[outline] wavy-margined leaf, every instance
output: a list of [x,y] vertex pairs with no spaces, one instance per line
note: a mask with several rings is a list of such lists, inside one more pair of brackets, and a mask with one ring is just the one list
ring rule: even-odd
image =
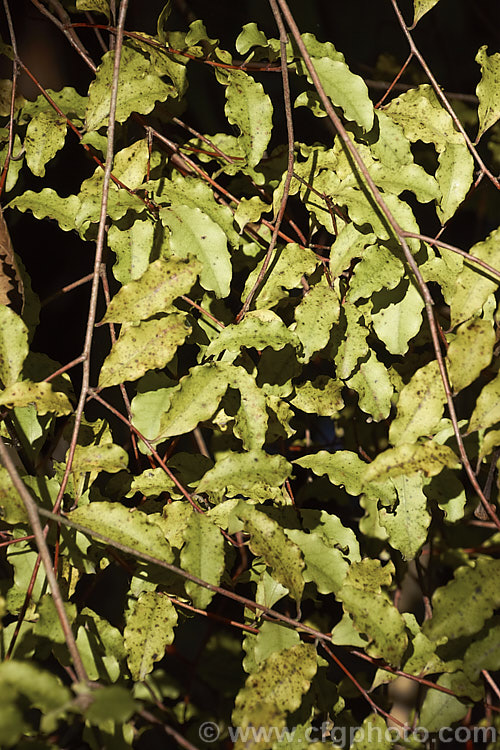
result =
[[307,532],[297,529],[287,529],[286,534],[297,546],[303,554],[305,565],[303,575],[305,582],[313,582],[316,586],[319,593],[326,594],[338,591],[343,584],[349,566],[340,549],[333,547],[326,543],[323,536],[315,531]]
[[252,505],[241,500],[232,513],[242,521],[244,530],[250,534],[249,546],[254,554],[262,557],[271,570],[272,577],[287,588],[291,596],[299,603],[301,599],[304,586],[303,572],[305,564],[300,549],[287,535],[278,522]]
[[120,446],[113,443],[101,443],[103,444],[85,446],[77,445],[75,451],[72,466],[73,473],[82,473],[98,471],[104,471],[112,473],[120,471],[127,468],[128,462],[128,456],[125,450]]
[[259,450],[264,444],[266,438],[267,422],[266,399],[262,390],[257,385],[253,376],[248,373],[241,367],[230,367],[228,369],[228,383],[231,387],[240,391],[241,402],[235,419],[234,432],[237,437],[242,440],[243,445],[246,450]]
[[432,518],[427,508],[427,499],[423,491],[422,476],[408,476],[394,477],[393,481],[397,490],[398,502],[394,508],[383,507],[379,508],[379,522],[387,530],[389,541],[392,547],[400,551],[404,559],[413,559],[426,541],[428,529]]
[[166,647],[174,641],[174,629],[177,623],[177,611],[168,597],[155,591],[142,593],[131,611],[127,614],[124,632],[124,644],[127,655],[127,662],[134,680],[142,681],[153,669],[154,663],[163,658]]
[[476,92],[479,99],[478,115],[479,117],[479,127],[476,142],[480,139],[486,130],[496,123],[500,117],[500,89],[499,85],[500,77],[500,54],[496,53],[488,56],[487,51],[487,44],[480,47],[475,59],[481,67],[481,80],[476,88]]
[[[347,119],[355,122],[366,131],[370,130],[373,124],[374,116],[374,109],[368,93],[368,89],[363,79],[359,76],[351,72],[346,63],[340,60],[334,60],[329,57],[313,57],[313,64],[326,94],[331,100],[334,105],[342,109]],[[313,83],[303,61],[298,61],[295,65],[297,72],[306,76],[309,83]],[[301,94],[295,102],[295,106],[308,106],[308,100],[306,94]]]
[[245,740],[240,735],[235,744],[235,750],[269,750],[275,743],[275,731],[285,726],[287,712],[295,711],[301,705],[302,697],[309,689],[311,682],[317,671],[317,659],[316,650],[313,644],[301,643],[281,651],[273,653],[264,661],[259,663],[257,670],[250,674],[235,700],[235,705],[232,715],[232,723],[243,731],[247,728],[267,729],[271,730],[266,738],[250,732]]
[[248,165],[253,168],[260,162],[271,137],[272,123],[272,104],[261,83],[256,81],[244,71],[216,68],[216,76],[218,81],[226,87],[225,91],[226,101],[225,112],[229,122],[239,128],[240,132],[238,141],[242,148]]
[[373,641],[377,650],[386,661],[394,665],[399,665],[407,646],[408,640],[403,617],[389,600],[386,594],[371,587],[367,588],[365,582],[366,574],[370,581],[371,571],[360,563],[353,563],[348,572],[345,583],[336,595],[342,602],[345,610],[351,617],[357,630],[366,635]]
[[168,563],[173,562],[173,553],[160,528],[151,517],[139,510],[129,509],[118,503],[103,501],[80,506],[68,514],[69,518],[79,524],[88,528],[90,533],[95,531],[107,537],[112,541],[116,541]]
[[[485,303],[491,293],[495,292],[499,284],[498,278],[492,276],[486,271],[472,265],[464,265],[463,269],[457,278],[455,293],[450,303],[451,323],[455,325],[477,314]],[[484,241],[475,244],[469,251],[471,255],[484,261],[496,269],[500,269],[500,228],[496,228]]]
[[233,497],[240,495],[257,500],[275,499],[281,497],[280,487],[291,474],[292,466],[285,458],[279,455],[270,455],[262,451],[250,451],[243,453],[229,452],[215,462],[215,466],[204,475],[197,488],[198,493],[207,492],[217,502],[221,502],[224,496]]
[[330,272],[334,277],[338,276],[349,267],[354,258],[361,258],[366,247],[373,244],[376,236],[372,233],[362,233],[358,227],[353,223],[349,223],[344,226],[337,236],[335,242],[332,246],[332,250],[330,260]]
[[170,181],[164,178],[158,181],[158,187],[153,182],[155,199],[160,204],[167,202],[172,206],[184,206],[190,208],[198,208],[216,224],[220,227],[232,245],[238,246],[240,239],[233,225],[233,214],[229,207],[215,201],[214,193],[210,186],[197,178],[175,174]]
[[447,355],[450,379],[456,393],[475,381],[479,376],[482,370],[490,364],[496,339],[492,322],[478,318],[474,318],[462,324],[458,329],[455,337],[449,345]]
[[49,218],[55,220],[63,231],[69,231],[77,228],[75,217],[80,207],[80,202],[79,197],[73,194],[67,197],[61,197],[51,188],[44,188],[39,192],[28,190],[13,199],[8,205],[23,212],[30,210],[37,219]]
[[205,353],[205,357],[217,356],[224,351],[238,353],[243,347],[263,350],[267,347],[277,350],[283,349],[288,343],[296,347],[299,343],[297,335],[287,328],[281,318],[270,310],[249,311],[240,323],[226,326],[210,344]]
[[139,279],[148,268],[155,238],[155,225],[151,219],[138,217],[129,229],[120,229],[115,223],[110,226],[107,237],[109,247],[116,256],[116,261],[112,269],[115,279],[122,284],[126,284],[132,280]]
[[224,298],[229,294],[232,271],[226,236],[222,229],[206,214],[198,208],[178,205],[174,205],[160,210],[161,221],[170,231],[170,246],[172,251],[182,259],[192,255],[201,263],[200,284],[207,290],[214,291],[217,297]]
[[0,516],[5,523],[9,524],[28,523],[28,518],[26,508],[19,494],[13,485],[7,470],[2,466],[0,466]]
[[371,315],[373,327],[379,339],[383,342],[390,353],[402,355],[408,351],[409,342],[420,330],[422,323],[422,311],[424,307],[424,302],[418,287],[404,278],[396,287],[390,290],[384,290],[373,295],[373,306]]
[[[360,727],[356,731],[353,727],[353,740],[349,750],[391,750],[394,746],[390,736],[390,732],[383,717],[376,714],[372,714],[365,719]],[[332,738],[335,743],[336,737],[336,728],[332,728]],[[342,738],[342,731],[337,735]],[[343,730],[342,726],[337,728]],[[377,738],[373,740],[370,738]]]
[[60,416],[70,414],[73,410],[71,403],[66,395],[59,391],[55,391],[50,382],[44,382],[36,383],[26,380],[13,384],[0,393],[0,404],[9,408],[30,406],[28,405],[34,405],[38,414],[43,415],[49,413],[54,413]]
[[475,407],[470,420],[468,431],[473,432],[477,430],[487,428],[500,421],[500,374],[496,374],[498,375],[484,387],[477,398]]
[[437,362],[433,361],[415,371],[410,381],[401,390],[397,406],[397,414],[390,427],[389,438],[393,445],[412,442],[421,436],[432,434],[442,417],[446,397]]
[[256,671],[259,664],[263,662],[272,654],[292,647],[300,643],[300,638],[297,632],[285,626],[281,623],[275,622],[263,621],[257,634],[248,633],[244,639],[242,645],[246,655],[241,664],[247,673],[252,673]]
[[[78,195],[79,205],[74,217],[74,226],[83,237],[92,224],[97,224],[100,219],[104,176],[102,168],[98,167],[92,176],[85,180],[82,184]],[[140,212],[144,210],[144,203],[137,193],[131,193],[111,182],[108,192],[107,213],[110,218],[117,221],[125,216],[128,211]]]
[[[269,270],[266,274],[255,298],[255,309],[270,308],[289,295],[289,290],[300,287],[302,277],[313,273],[318,263],[316,256],[310,249],[300,247],[297,243],[289,243],[277,252]],[[242,300],[246,299],[256,280],[261,269],[261,263],[248,276],[242,296]]]
[[455,571],[454,577],[448,584],[437,589],[432,598],[433,616],[423,624],[423,632],[433,640],[438,640],[445,636],[450,639],[471,635],[480,631],[484,623],[500,605],[500,560],[479,558],[476,562],[466,566],[462,566]]
[[326,474],[332,483],[338,486],[344,486],[347,492],[352,495],[356,496],[361,493],[367,464],[358,457],[354,452],[343,450],[332,453],[322,450],[317,453],[302,457],[293,462],[305,468],[310,468],[313,472],[319,476]]
[[385,289],[392,289],[398,285],[404,273],[404,267],[401,261],[388,249],[382,245],[372,245],[362,250],[360,262],[355,267],[349,284],[348,299],[353,303],[362,298],[369,298],[375,292]]
[[303,353],[300,357],[301,361],[308,362],[314,353],[322,350],[328,343],[331,333],[332,327],[338,322],[340,314],[340,303],[337,290],[330,287],[325,276],[319,282],[312,286],[295,310],[295,318],[296,322],[295,331],[302,345]]
[[437,209],[437,214],[442,224],[446,223],[454,214],[466,196],[473,182],[474,168],[474,160],[466,143],[448,143],[445,148],[439,155],[439,165],[436,171],[436,177],[441,193]]
[[296,386],[296,394],[290,403],[297,408],[307,413],[316,414],[320,416],[327,416],[332,417],[337,416],[339,411],[344,407],[344,402],[342,396],[343,382],[324,375],[319,375],[315,379]]
[[100,13],[106,16],[109,22],[111,16],[109,4],[109,0],[76,0],[76,6],[78,10],[83,11],[88,11]]
[[[134,111],[144,115],[150,113],[158,101],[164,101],[170,96],[176,95],[175,88],[165,83],[157,73],[150,60],[134,49],[124,46],[121,53],[120,68],[116,114],[116,120],[122,124]],[[86,114],[86,127],[88,131],[97,130],[101,127],[108,124],[110,103],[110,95],[114,63],[114,50],[104,54],[102,62],[97,71],[95,79],[90,86]]]
[[384,478],[397,477],[402,475],[409,476],[419,473],[429,477],[438,474],[445,468],[458,468],[460,464],[456,455],[449,447],[429,441],[423,444],[416,444],[402,443],[396,447],[380,453],[366,469],[364,479],[366,483]]
[[347,380],[356,367],[359,361],[368,355],[369,348],[366,340],[369,333],[362,311],[350,302],[346,301],[342,307],[342,311],[346,326],[346,331],[335,355],[336,375],[343,380]]
[[[224,540],[220,530],[208,516],[200,514],[192,514],[183,534],[185,543],[181,551],[181,564],[183,569],[196,576],[214,585],[219,585],[224,571]],[[214,592],[190,581],[185,581],[185,588],[195,607],[204,609],[208,606],[214,596]]]
[[42,111],[32,118],[27,128],[25,139],[26,163],[33,174],[39,177],[44,177],[46,164],[51,160],[64,145],[67,129],[67,120],[54,111],[48,112]]
[[120,335],[103,364],[100,372],[99,387],[107,387],[127,381],[137,380],[149,370],[163,367],[171,360],[177,349],[185,340],[192,329],[186,324],[186,315],[182,313],[173,313],[157,319],[142,322],[137,325],[127,325],[122,328]]
[[12,384],[16,383],[21,373],[24,361],[28,354],[29,349],[28,344],[28,330],[22,319],[11,308],[4,305],[0,305],[0,383],[2,387],[6,387]]
[[168,311],[176,298],[187,293],[191,288],[195,281],[200,269],[200,264],[195,258],[183,260],[172,257],[167,259],[161,258],[153,262],[139,279],[131,281],[122,287],[111,301],[102,322],[114,322],[119,323],[134,322],[146,319],[158,313]]
[[393,388],[387,369],[377,357],[371,349],[367,360],[360,363],[358,369],[345,384],[359,395],[359,407],[362,411],[371,415],[376,422],[386,419],[390,413]]
[[392,100],[386,109],[390,117],[402,127],[407,138],[412,142],[420,140],[427,143],[433,143],[438,153],[439,166],[435,176],[441,192],[437,213],[443,224],[455,213],[457,208],[464,199],[471,185],[473,177],[473,161],[461,133],[456,129],[449,113],[443,108],[431,86],[426,84],[409,91]]

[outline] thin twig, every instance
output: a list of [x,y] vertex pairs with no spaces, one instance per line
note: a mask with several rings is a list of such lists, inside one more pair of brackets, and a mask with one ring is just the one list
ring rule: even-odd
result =
[[128,6],[128,0],[122,0],[120,7],[117,32],[110,100],[109,122],[107,136],[107,149],[103,180],[100,215],[98,228],[92,285],[84,346],[82,354],[84,358],[81,390],[74,421],[74,426],[66,461],[66,467],[57,498],[55,508],[59,508],[68,481],[86,401],[90,385],[90,375],[91,353],[100,281],[100,271],[105,241],[108,199],[114,156],[114,146],[115,120],[118,94],[119,72],[123,42],[125,18]]
[[280,58],[287,129],[288,149],[287,173],[285,178],[283,192],[270,243],[255,283],[248,294],[241,309],[236,318],[236,322],[240,321],[248,311],[253,299],[262,283],[270,263],[276,244],[281,224],[287,204],[293,174],[294,160],[294,132],[286,49],[288,38],[282,18],[276,0],[269,0],[274,17],[279,30],[280,40]]
[[[3,440],[0,435],[0,458],[6,470],[26,509],[29,521],[34,534],[39,553],[51,591],[54,604],[75,669],[79,681],[88,683],[88,676],[84,666],[65,610],[64,603],[53,567],[53,563],[39,518],[39,509],[19,475]],[[56,520],[58,515],[53,514]]]

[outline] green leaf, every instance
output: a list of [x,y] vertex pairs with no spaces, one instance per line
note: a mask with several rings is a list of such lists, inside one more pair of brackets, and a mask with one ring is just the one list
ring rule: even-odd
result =
[[242,644],[247,656],[243,659],[243,667],[247,673],[252,673],[256,671],[259,665],[263,662],[272,654],[292,647],[300,643],[300,637],[296,631],[283,625],[282,623],[264,621],[259,625],[259,630],[257,634],[248,633],[245,638]]
[[127,662],[134,680],[143,681],[148,674],[153,670],[154,663],[163,658],[166,647],[174,641],[174,629],[177,624],[177,611],[168,597],[156,591],[142,593],[132,609],[127,615],[124,631],[124,644],[127,655]]
[[468,432],[473,432],[477,430],[487,428],[500,421],[500,374],[496,374],[498,375],[484,387],[477,398],[475,407],[470,420],[468,428]]
[[26,131],[25,141],[26,163],[33,174],[39,177],[45,177],[45,166],[64,145],[67,129],[67,123],[65,118],[53,112],[41,112],[31,119]]
[[427,509],[427,499],[423,491],[422,476],[398,476],[393,479],[397,491],[398,501],[394,509],[382,506],[379,510],[379,522],[387,530],[391,546],[400,551],[404,559],[414,559],[427,539],[427,533],[431,520],[431,516]]
[[385,289],[392,289],[398,285],[404,273],[404,267],[400,260],[388,249],[383,245],[371,245],[361,251],[361,260],[355,267],[349,284],[348,299],[353,303],[362,298],[369,298],[375,292]]
[[308,381],[295,387],[296,394],[290,402],[293,406],[307,413],[323,416],[335,417],[344,406],[344,402],[342,396],[342,390],[344,387],[344,383],[324,375],[319,375],[312,381]]
[[224,364],[215,362],[191,368],[188,374],[181,379],[177,387],[171,391],[168,397],[169,405],[160,418],[159,434],[155,437],[154,442],[161,441],[168,437],[191,432],[199,423],[210,419],[214,414],[228,386],[228,368]]
[[[61,623],[51,594],[46,594],[41,598],[37,608],[38,619],[34,627],[34,633],[42,639],[46,638],[52,642],[62,644],[66,642],[66,636],[61,626]],[[74,621],[77,614],[77,608],[75,604],[68,602],[64,602],[64,608],[68,620],[71,625]]]
[[271,570],[272,577],[288,589],[292,597],[299,603],[301,599],[304,586],[304,579],[303,575],[304,563],[301,552],[298,546],[288,538],[281,526],[274,520],[251,504],[241,501],[234,510],[234,515],[242,521],[244,530],[251,535],[249,545],[253,553],[262,557]]
[[119,337],[102,365],[99,378],[99,387],[103,388],[129,381],[137,380],[149,370],[157,368],[163,368],[173,357],[177,349],[185,340],[192,329],[186,325],[186,315],[182,313],[173,313],[157,319],[142,322],[137,325],[128,325],[123,327]]
[[82,473],[98,471],[103,471],[114,473],[127,468],[128,462],[128,456],[126,452],[122,447],[112,443],[101,443],[103,444],[85,446],[77,445],[75,451],[72,466],[73,473]]
[[[214,585],[220,585],[222,575],[225,567],[224,550],[224,540],[220,530],[208,516],[199,514],[192,514],[184,533],[185,544],[181,551],[181,564],[184,570]],[[186,592],[195,606],[201,609],[206,609],[214,596],[214,592],[190,581],[185,581]]]
[[319,282],[311,287],[295,310],[295,318],[296,322],[295,333],[301,342],[303,352],[299,361],[309,362],[314,353],[323,350],[328,343],[333,325],[339,322],[340,310],[339,297],[337,291],[329,286],[325,275]]
[[[134,111],[143,114],[148,114],[154,109],[156,102],[165,100],[176,92],[173,87],[164,83],[149,60],[137,51],[124,45],[121,54],[118,87],[118,93],[116,113],[116,120],[122,124]],[[114,59],[114,50],[104,54],[102,62],[97,71],[95,79],[90,85],[85,119],[87,131],[97,130],[108,123],[110,104],[110,94],[113,75]]]
[[336,373],[339,378],[343,380],[347,380],[356,367],[360,359],[364,359],[368,353],[369,348],[366,340],[369,332],[365,324],[365,320],[362,312],[354,305],[347,300],[342,307],[342,311],[345,317],[346,325],[347,326],[345,334],[341,337],[341,342],[335,357]]
[[414,15],[413,26],[415,26],[422,17],[432,8],[436,5],[439,0],[414,0]]
[[359,408],[364,412],[371,415],[376,423],[388,417],[391,409],[391,401],[393,393],[393,387],[387,369],[378,359],[371,349],[367,361],[362,361],[358,368],[350,379],[346,381],[346,385],[357,393],[359,397]]
[[446,397],[438,366],[435,360],[416,370],[411,379],[401,390],[397,406],[397,414],[390,427],[389,438],[392,444],[410,443],[421,436],[432,434],[438,426],[442,416]]
[[224,351],[238,353],[242,347],[264,350],[267,346],[278,351],[287,345],[298,346],[298,338],[285,325],[280,317],[270,310],[249,311],[240,323],[227,325],[210,344],[205,353],[205,357],[217,356]]
[[[311,682],[317,671],[317,659],[315,647],[311,644],[300,643],[287,649],[273,653],[264,661],[259,663],[257,670],[250,675],[236,697],[232,718],[232,724],[244,730],[248,727],[258,728],[262,727],[278,729],[285,725],[286,713],[294,711],[300,706],[302,697],[309,689]],[[235,750],[264,750],[271,748],[276,739],[272,731],[268,740],[253,736],[251,732],[245,741],[240,737],[235,744]]]
[[268,145],[271,136],[273,107],[270,98],[265,92],[261,83],[256,81],[244,71],[218,68],[216,72],[217,81],[225,86],[226,103],[225,110],[229,123],[238,127],[240,132],[238,143],[242,147],[248,166],[253,167],[259,164]]
[[373,640],[378,653],[390,664],[399,665],[407,646],[407,638],[404,619],[385,594],[361,589],[349,583],[349,577],[336,596],[343,602],[344,610],[350,614],[357,630]]
[[[313,64],[325,92],[334,105],[342,109],[346,118],[356,123],[367,132],[371,129],[374,121],[374,108],[369,96],[367,86],[361,77],[352,73],[344,61],[334,60],[329,57],[313,57]],[[296,66],[297,72],[306,75],[309,83],[313,82],[304,64],[301,60]],[[308,106],[307,97],[303,94],[296,99],[295,106]]]
[[291,466],[285,458],[279,455],[269,455],[262,451],[250,451],[245,453],[237,453],[229,452],[216,461],[215,466],[204,475],[197,488],[197,492],[206,492],[213,495],[215,499],[219,502],[224,498],[224,494],[230,497],[241,495],[255,500],[282,497],[278,489],[291,474]]
[[[354,732],[353,728],[350,728],[353,733],[353,741],[349,750],[390,750],[394,747],[390,732],[386,723],[382,716],[372,714],[364,720],[362,725]],[[335,740],[335,727],[332,731],[333,737]]]
[[232,273],[230,257],[227,247],[227,239],[223,230],[206,214],[198,208],[174,205],[160,210],[160,217],[163,225],[170,229],[170,249],[181,258],[195,256],[201,265],[200,282],[204,289],[215,292],[216,296],[220,298],[228,297]]
[[120,229],[116,224],[112,223],[108,233],[108,242],[109,246],[116,256],[116,261],[113,267],[113,274],[116,280],[125,285],[132,280],[138,279],[145,273],[149,266],[150,256],[154,244],[155,226],[150,219],[137,218],[129,229]]
[[99,13],[106,16],[109,22],[111,17],[109,5],[109,0],[76,0],[76,6],[78,10],[83,11],[87,11]]
[[296,529],[288,529],[285,535],[294,542],[303,554],[305,565],[303,576],[306,582],[314,582],[320,594],[327,594],[337,592],[343,584],[349,566],[340,549],[330,546],[325,540],[322,534],[314,531],[308,532]]
[[416,285],[404,278],[394,289],[383,291],[373,295],[373,308],[371,313],[373,328],[379,339],[383,342],[390,353],[402,355],[408,351],[409,342],[420,330],[422,323],[422,311],[424,307],[424,301]]
[[[488,272],[474,266],[465,265],[463,269],[457,278],[455,292],[450,304],[451,322],[453,326],[479,313],[489,296],[496,291],[499,281],[496,277],[492,278]],[[491,233],[485,240],[474,245],[469,252],[469,254],[486,262],[495,268],[500,268],[500,227]]]
[[144,320],[158,313],[169,311],[176,298],[189,292],[197,277],[200,267],[199,263],[194,259],[182,260],[172,257],[168,259],[161,258],[151,263],[139,279],[131,281],[122,287],[111,301],[102,322],[126,323]]
[[0,466],[0,515],[3,521],[9,524],[27,523],[28,519],[27,512],[24,503],[21,499],[20,495],[14,487],[7,471],[3,466]]
[[439,165],[436,173],[436,177],[441,193],[437,209],[437,214],[442,224],[446,223],[454,214],[467,195],[472,184],[474,176],[474,159],[465,142],[459,143],[449,143],[439,155]]
[[15,383],[18,379],[22,370],[23,364],[28,354],[28,329],[23,321],[11,308],[4,305],[0,305],[0,386],[6,387]]
[[445,467],[456,468],[460,465],[457,456],[449,447],[437,444],[432,441],[422,444],[413,444],[403,443],[392,449],[387,450],[379,454],[367,468],[364,477],[365,483],[384,478],[406,476],[421,472],[425,476],[433,476],[441,472]]
[[488,624],[486,634],[481,637],[476,637],[466,650],[463,663],[464,672],[469,679],[474,682],[479,680],[482,670],[487,670],[494,672],[500,669],[500,625],[498,617],[494,617]]
[[330,261],[330,273],[335,277],[339,276],[344,271],[348,269],[353,259],[363,257],[364,253],[364,248],[372,244],[375,239],[375,234],[363,234],[357,226],[353,223],[349,223],[344,226],[338,234],[332,247],[332,251]]
[[95,725],[104,730],[108,729],[111,720],[118,725],[122,725],[130,719],[133,714],[137,709],[137,705],[130,693],[125,687],[115,685],[113,686],[104,686],[100,689],[95,691],[92,695],[93,700],[85,713],[85,718],[90,724]]
[[80,623],[78,628],[76,642],[90,680],[96,680],[100,679],[107,682],[116,682],[122,673],[121,662],[123,662],[126,656],[123,644],[123,636],[119,630],[89,608],[84,608],[79,615],[76,622]]
[[319,476],[326,474],[333,485],[344,486],[347,492],[352,495],[357,496],[361,494],[364,474],[368,465],[358,457],[358,455],[350,451],[343,450],[332,453],[322,450],[315,454],[309,455],[296,460],[295,463],[305,468],[310,468],[313,472]]
[[62,230],[69,231],[78,228],[75,219],[80,207],[80,201],[77,195],[72,195],[62,198],[52,188],[43,188],[39,193],[28,190],[21,195],[16,197],[9,203],[9,207],[14,207],[23,212],[27,210],[31,211],[37,219],[49,218],[54,219]]
[[448,584],[437,589],[432,598],[433,616],[423,624],[423,632],[433,641],[446,637],[450,640],[477,633],[500,605],[500,560],[480,558],[475,562],[461,567],[455,570],[454,577]]
[[263,32],[259,30],[256,23],[252,22],[243,25],[242,29],[235,42],[235,47],[240,55],[246,55],[252,47],[256,47],[260,46],[265,47],[269,46],[267,38]]
[[[21,696],[33,708],[37,709],[44,714],[62,715],[71,699],[71,693],[55,675],[33,663],[23,662],[16,660],[9,660],[0,664],[0,689],[3,696],[15,696],[18,701]],[[4,723],[4,718],[0,724],[0,740],[4,734],[12,736],[13,727],[8,726],[9,722]],[[21,729],[18,734],[19,739],[23,731],[21,723]]]
[[[444,727],[449,727],[464,718],[469,709],[468,705],[461,701],[454,695],[436,690],[429,690],[426,695],[421,708],[419,720],[421,725],[429,732],[435,732]],[[437,681],[437,684],[450,690],[456,693],[457,687],[457,679],[459,682],[463,674],[459,672],[451,675],[445,674],[440,676]]]
[[54,413],[60,416],[66,415],[72,413],[73,408],[65,393],[54,391],[51,382],[32,383],[28,379],[14,384],[5,389],[0,395],[0,404],[9,408],[18,407],[24,407],[30,405],[34,405],[39,415],[44,415],[48,413]]
[[91,503],[85,506],[80,506],[68,514],[69,518],[77,523],[82,525],[107,537],[112,541],[116,541],[168,563],[173,562],[173,554],[170,546],[155,521],[140,510],[134,511],[116,503],[104,501]]
[[265,396],[262,389],[258,387],[253,376],[248,373],[241,367],[228,366],[228,383],[231,387],[240,391],[241,404],[236,416],[234,427],[234,433],[242,442],[245,450],[260,450],[265,443],[268,420]]
[[[259,290],[255,299],[255,308],[260,309],[264,308],[268,309],[273,307],[281,300],[289,296],[289,290],[300,287],[302,278],[313,273],[318,263],[316,256],[310,249],[300,247],[297,243],[290,243],[278,250]],[[248,275],[242,295],[242,300],[245,300],[248,294],[253,287],[261,269],[261,263]]]
[[490,364],[496,339],[494,329],[491,322],[476,317],[464,323],[458,328],[457,333],[448,347],[447,357],[449,368],[449,376],[455,392],[459,392],[475,381],[479,376],[482,370]]
[[479,105],[478,109],[479,123],[478,133],[476,143],[481,138],[485,131],[495,124],[500,118],[500,53],[493,54],[488,57],[487,50],[487,45],[483,45],[479,50],[476,56],[475,60],[481,67],[481,80],[476,89],[476,93],[479,99]]

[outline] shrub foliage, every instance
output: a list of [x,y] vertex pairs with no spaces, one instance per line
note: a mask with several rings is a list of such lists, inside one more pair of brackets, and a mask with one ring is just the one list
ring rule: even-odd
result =
[[[500,187],[492,170],[499,164],[500,56],[482,46],[477,53],[477,103],[454,108],[431,74],[374,105],[366,84],[332,43],[299,31],[284,0],[269,0],[278,28],[273,39],[252,22],[237,30],[229,52],[199,19],[174,30],[168,3],[159,17],[155,36],[127,30],[125,0],[118,11],[105,0],[79,0],[58,26],[93,68],[72,21],[93,20],[109,41],[84,96],[69,86],[25,101],[14,86],[24,62],[17,57],[15,28],[0,50],[13,61],[13,81],[2,81],[2,187],[7,222],[29,213],[81,238],[81,252],[96,255],[83,348],[77,361],[60,363],[32,347],[41,308],[23,264],[23,247],[12,248],[4,218],[1,223],[0,330],[2,636],[0,744],[4,747],[153,747],[155,734],[173,746],[197,747],[201,723],[213,722],[223,747],[232,747],[230,728],[298,728],[286,747],[298,747],[308,728],[397,726],[390,683],[405,674],[416,690],[403,724],[432,732],[458,724],[498,724],[493,672],[500,669],[500,573],[496,473],[500,447],[500,382],[497,353],[500,226],[467,248],[449,244],[442,235],[485,183]],[[71,194],[63,194],[45,175],[69,169],[76,140],[92,165]],[[204,132],[195,96],[203,100],[204,72],[221,132]],[[284,748],[275,735],[234,739],[235,748]],[[414,61],[426,66],[412,35],[391,0]],[[437,0],[414,0],[414,26],[435,7]],[[391,740],[357,739],[352,748],[391,747]],[[303,137],[294,132],[295,119],[310,123]],[[82,337],[67,320],[64,336]]]

